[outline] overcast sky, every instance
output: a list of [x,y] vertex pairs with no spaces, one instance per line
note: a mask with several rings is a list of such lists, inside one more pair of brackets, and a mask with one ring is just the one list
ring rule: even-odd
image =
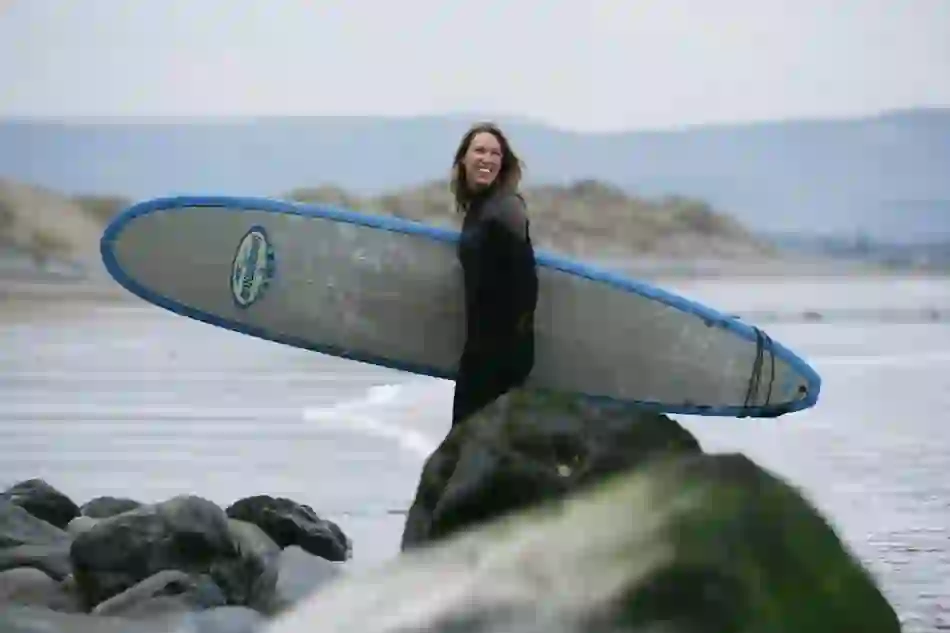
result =
[[860,114],[919,105],[950,105],[950,0],[307,0],[0,0],[0,116],[299,114],[416,114],[451,112],[519,115],[578,130],[639,129],[711,122]]

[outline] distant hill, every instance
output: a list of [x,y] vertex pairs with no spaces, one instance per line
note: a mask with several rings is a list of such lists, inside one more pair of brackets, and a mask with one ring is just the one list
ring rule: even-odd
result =
[[[504,123],[526,161],[531,185],[568,185],[584,178],[610,183],[625,192],[648,198],[675,195],[703,200],[758,232],[798,232],[853,235],[861,231],[873,238],[916,240],[936,234],[950,236],[950,109],[900,111],[853,120],[823,120],[689,127],[682,130],[607,134],[577,134],[519,120]],[[444,178],[452,150],[469,121],[454,117],[426,117],[401,119],[328,117],[154,122],[66,123],[15,121],[0,122],[0,175],[70,193],[115,195],[136,198],[187,192],[274,195],[302,186],[334,185],[364,197]]]
[[932,240],[900,243],[889,240],[883,241],[871,239],[862,233],[854,236],[786,235],[779,234],[766,236],[767,241],[780,250],[818,259],[859,262],[891,269],[926,271],[950,273],[950,239],[938,237]]

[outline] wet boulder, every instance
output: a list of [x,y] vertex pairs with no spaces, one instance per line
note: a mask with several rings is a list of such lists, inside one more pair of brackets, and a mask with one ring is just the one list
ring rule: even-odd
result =
[[6,548],[0,548],[0,571],[25,567],[37,569],[54,579],[60,581],[68,577],[72,572],[70,553],[71,541],[63,540],[44,544],[29,544]]
[[35,516],[24,508],[8,500],[0,499],[0,571],[22,567],[31,567],[39,569],[56,580],[60,580],[71,574],[71,565],[69,559],[70,537],[66,532]]
[[262,577],[275,575],[268,570],[272,563],[260,554],[261,550],[257,544],[249,544],[243,531],[234,529],[223,510],[213,503],[195,496],[183,495],[158,503],[146,505],[100,520],[92,527],[75,537],[70,552],[76,583],[88,610],[162,571],[175,570],[192,575],[207,575],[223,590],[228,604],[244,606],[254,599],[253,589],[258,587]]
[[69,537],[64,530],[54,526],[46,521],[37,517],[21,506],[6,500],[0,499],[0,548],[14,547],[24,545],[45,545],[57,542],[67,541]]
[[74,593],[66,583],[59,582],[40,570],[32,567],[20,567],[0,572],[0,610],[13,605],[43,607],[62,612],[78,612],[82,609]]
[[119,616],[137,619],[143,619],[171,613],[184,613],[203,610],[226,604],[226,599],[222,590],[206,575],[191,575],[175,570],[164,570],[140,582],[119,594],[97,605],[92,611],[93,615],[110,617]]
[[107,518],[131,510],[141,507],[142,503],[132,499],[109,496],[101,496],[92,499],[83,504],[80,508],[80,515],[96,519]]
[[615,632],[714,633],[764,631],[771,633],[900,632],[900,622],[872,577],[818,512],[795,488],[741,455],[713,455],[682,451],[657,454],[631,471],[610,476],[570,494],[453,534],[407,552],[397,560],[371,571],[351,573],[318,593],[297,609],[278,618],[268,633],[294,633],[315,630],[325,633],[401,633],[405,631],[488,633],[598,633]]
[[75,517],[79,515],[79,508],[70,498],[43,480],[36,478],[17,483],[0,494],[0,498],[20,506],[32,515],[58,528],[64,528]]
[[237,550],[238,556],[222,560],[216,569],[217,575],[229,598],[229,604],[246,606],[266,614],[273,609],[280,570],[280,547],[260,528],[254,524],[234,519],[228,519],[228,528]]
[[239,499],[225,510],[228,517],[257,525],[281,548],[295,545],[307,552],[331,561],[344,561],[350,559],[352,552],[352,542],[336,523],[319,517],[310,506],[298,503],[286,498],[263,495],[257,495]]
[[403,551],[517,510],[579,490],[609,475],[625,471],[660,453],[694,454],[702,451],[697,440],[689,431],[667,416],[618,405],[610,405],[568,395],[525,389],[510,392],[454,427],[424,465],[415,497],[409,511],[402,541]]

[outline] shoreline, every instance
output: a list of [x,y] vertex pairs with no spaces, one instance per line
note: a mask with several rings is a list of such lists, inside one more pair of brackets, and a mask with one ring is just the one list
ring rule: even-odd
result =
[[[75,317],[77,310],[85,312],[108,306],[134,305],[136,301],[146,304],[114,283],[67,280],[34,280],[26,281],[21,278],[13,280],[0,278],[0,322],[29,320],[36,317],[70,319]],[[70,310],[63,310],[68,305]]]
[[[698,268],[688,261],[665,263],[641,262],[617,263],[591,262],[596,267],[677,293],[684,289],[725,282],[738,285],[771,282],[819,283],[866,282],[904,280],[909,281],[950,280],[950,273],[939,271],[893,269],[815,264],[805,265],[768,262],[718,262],[715,268],[709,266]],[[152,306],[107,277],[78,279],[40,276],[30,276],[0,277],[0,320],[60,310],[64,304],[91,309],[112,306]],[[770,310],[762,312],[781,312]]]

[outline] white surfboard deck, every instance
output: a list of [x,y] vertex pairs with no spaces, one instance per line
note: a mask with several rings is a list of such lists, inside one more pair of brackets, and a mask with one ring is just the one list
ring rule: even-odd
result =
[[[463,278],[455,255],[458,232],[391,217],[371,216],[328,206],[299,204],[281,200],[214,196],[158,198],[134,205],[113,219],[100,240],[103,263],[116,281],[138,297],[180,315],[256,337],[332,355],[430,376],[453,379],[464,341]],[[660,289],[538,250],[539,300],[536,316],[536,360],[529,386],[630,403],[661,412],[712,416],[761,417],[801,410],[816,404],[822,380],[801,358],[746,323]]]

